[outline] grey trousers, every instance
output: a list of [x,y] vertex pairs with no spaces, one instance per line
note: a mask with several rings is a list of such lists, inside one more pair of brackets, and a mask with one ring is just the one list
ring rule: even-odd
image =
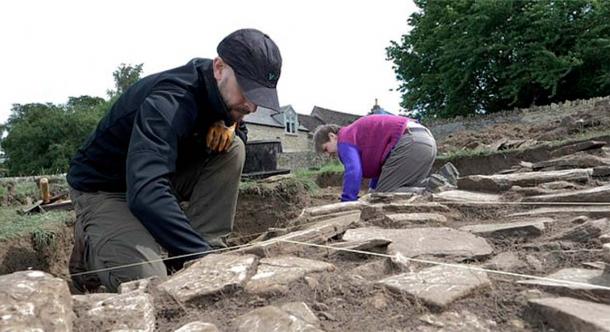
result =
[[[100,282],[109,291],[114,292],[122,282],[154,276],[165,277],[167,273],[165,264],[161,261],[162,249],[145,227],[129,210],[125,193],[116,193],[102,192],[86,193],[71,189],[71,197],[76,211],[75,236],[75,244],[69,264],[71,274],[133,264],[132,266],[73,277],[74,286],[80,290],[96,288]],[[223,246],[221,238],[229,234],[233,227],[239,184],[245,158],[245,145],[237,136],[226,153],[210,156],[177,171],[171,179],[172,187],[179,201],[189,201],[185,213],[194,229],[214,247]]]
[[427,178],[430,172],[436,157],[437,149],[435,140],[429,131],[424,128],[417,128],[403,135],[390,154],[383,165],[381,174],[378,181],[376,192],[389,192],[402,191],[398,188],[413,187],[425,187]]

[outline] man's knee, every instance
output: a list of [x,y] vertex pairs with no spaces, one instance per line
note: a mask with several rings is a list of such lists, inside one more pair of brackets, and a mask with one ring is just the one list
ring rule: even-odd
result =
[[160,261],[159,262],[149,263],[141,262],[144,264],[133,266],[118,268],[100,272],[98,274],[100,281],[106,288],[110,292],[117,292],[118,288],[122,283],[157,276],[155,277],[166,278],[167,274],[164,262]]
[[96,251],[92,252],[91,262],[89,265],[92,270],[99,270],[98,275],[100,282],[111,292],[116,292],[121,283],[155,276],[165,278],[167,274],[165,265],[161,259],[161,255],[154,242],[150,241],[143,241],[144,237],[140,236],[134,232],[131,232],[133,243],[128,243],[122,239],[112,239]]

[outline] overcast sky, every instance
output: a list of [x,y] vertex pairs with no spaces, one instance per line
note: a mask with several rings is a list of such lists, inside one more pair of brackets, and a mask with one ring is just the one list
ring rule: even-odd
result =
[[278,86],[281,105],[291,104],[300,113],[309,114],[314,105],[345,112],[364,114],[370,109],[376,97],[386,110],[398,112],[399,93],[391,90],[398,87],[391,63],[385,60],[385,47],[408,31],[407,18],[416,8],[411,0],[357,1],[214,1],[98,1],[35,1],[2,1],[0,5],[0,122],[6,121],[13,103],[47,102],[65,103],[69,96],[88,95],[106,97],[106,90],[113,87],[112,73],[120,63],[144,63],[144,75],[179,66],[196,57],[214,58],[218,42],[229,33],[243,27],[257,28],[268,34],[279,46],[283,59],[282,73]]

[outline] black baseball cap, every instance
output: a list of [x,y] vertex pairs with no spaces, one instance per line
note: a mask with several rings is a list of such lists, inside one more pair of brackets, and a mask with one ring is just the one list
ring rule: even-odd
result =
[[221,41],[217,48],[218,55],[234,70],[237,80],[245,95],[248,99],[258,106],[269,108],[275,110],[279,110],[279,102],[276,88],[281,72],[282,59],[278,47],[269,36],[258,30],[254,29],[240,29],[230,34]]

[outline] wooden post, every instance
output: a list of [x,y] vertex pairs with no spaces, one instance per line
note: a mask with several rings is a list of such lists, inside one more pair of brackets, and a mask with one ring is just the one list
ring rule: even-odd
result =
[[41,198],[43,202],[43,204],[47,204],[50,203],[50,196],[49,187],[49,183],[47,178],[41,178],[40,181]]

